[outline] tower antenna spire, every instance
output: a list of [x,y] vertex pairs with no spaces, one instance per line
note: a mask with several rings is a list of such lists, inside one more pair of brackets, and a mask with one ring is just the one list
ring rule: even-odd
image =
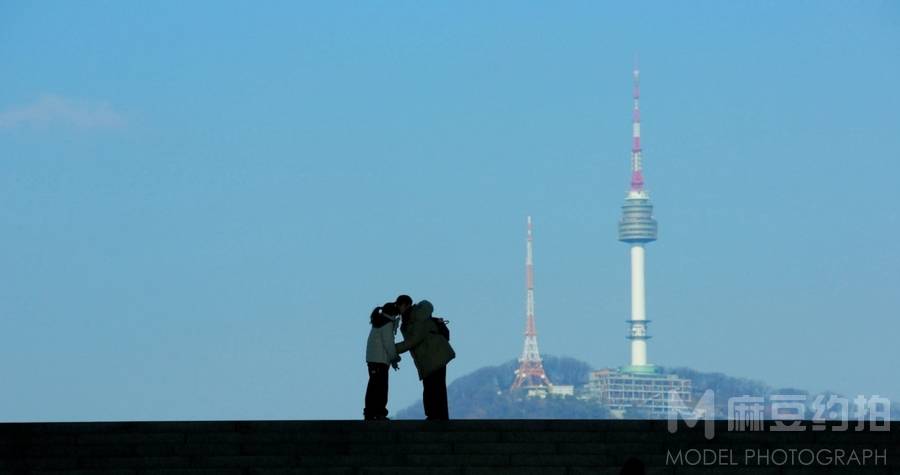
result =
[[522,388],[549,388],[551,384],[544,371],[538,348],[534,311],[534,290],[532,217],[528,215],[527,222],[526,263],[526,324],[524,345],[522,354],[519,359],[519,368],[515,371],[516,377],[512,385],[511,390]]
[[642,157],[640,119],[640,73],[637,56],[635,56],[633,71],[633,102],[632,125],[631,176],[631,190],[635,192],[639,192],[643,191],[644,183],[642,168]]

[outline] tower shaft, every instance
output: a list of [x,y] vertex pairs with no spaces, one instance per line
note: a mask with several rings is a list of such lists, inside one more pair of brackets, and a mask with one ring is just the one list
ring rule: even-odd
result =
[[534,286],[532,221],[529,215],[526,248],[526,324],[523,351],[519,359],[519,366],[516,372],[516,376],[511,389],[542,387],[550,386],[550,382],[544,371],[538,348],[534,311]]
[[647,364],[647,324],[645,306],[644,252],[644,246],[640,244],[633,244],[630,249],[631,271],[631,313],[629,338],[631,339],[631,366],[643,366]]

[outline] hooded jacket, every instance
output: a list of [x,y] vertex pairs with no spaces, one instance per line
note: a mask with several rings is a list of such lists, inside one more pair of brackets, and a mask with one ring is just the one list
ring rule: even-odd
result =
[[369,363],[378,363],[389,364],[399,357],[395,349],[394,339],[397,329],[398,322],[397,318],[393,318],[385,315],[391,321],[379,327],[372,326],[368,337],[366,349],[366,361]]
[[404,340],[396,345],[396,352],[399,354],[409,350],[418,371],[419,378],[423,379],[432,372],[447,364],[455,357],[455,353],[447,340],[438,333],[437,325],[431,320],[433,305],[425,299],[411,307],[403,318],[403,322],[400,328]]

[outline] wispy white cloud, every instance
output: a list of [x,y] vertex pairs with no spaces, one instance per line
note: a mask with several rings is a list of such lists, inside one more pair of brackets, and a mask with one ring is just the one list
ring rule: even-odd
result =
[[28,126],[58,124],[84,129],[111,128],[123,127],[125,123],[124,117],[105,102],[83,101],[69,99],[55,94],[43,94],[34,101],[26,105],[11,107],[0,111],[0,128],[11,128],[21,126]]

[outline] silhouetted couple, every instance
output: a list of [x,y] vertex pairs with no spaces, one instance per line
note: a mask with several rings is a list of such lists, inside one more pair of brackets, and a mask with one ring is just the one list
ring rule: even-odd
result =
[[[364,416],[366,420],[387,420],[388,378],[389,365],[399,370],[400,354],[409,350],[423,385],[423,403],[426,420],[449,420],[446,384],[446,366],[456,356],[448,340],[448,333],[432,317],[433,305],[425,299],[414,304],[410,296],[401,294],[395,301],[374,309],[370,316],[371,328],[367,343],[366,356],[369,378],[365,399]],[[398,320],[402,321],[399,327],[404,340],[395,344],[394,339],[398,326]]]

